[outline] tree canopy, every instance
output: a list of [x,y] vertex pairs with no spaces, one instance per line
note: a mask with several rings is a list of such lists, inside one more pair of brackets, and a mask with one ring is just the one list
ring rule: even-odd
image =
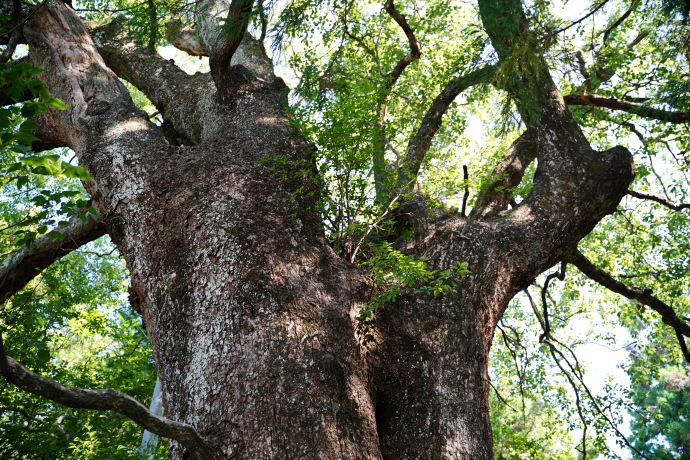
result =
[[[540,92],[529,81],[553,79],[567,108],[593,148],[602,152],[621,144],[633,154],[636,176],[619,205],[573,248],[565,248],[555,266],[517,295],[497,325],[490,357],[492,427],[497,458],[690,458],[690,355],[686,341],[690,334],[690,157],[690,28],[687,1],[597,0],[589,4],[541,0],[526,2],[303,0],[277,2],[233,0],[219,32],[234,49],[217,52],[209,64],[198,34],[216,3],[204,3],[206,10],[181,1],[98,0],[72,3],[91,34],[108,38],[97,46],[134,99],[174,145],[196,145],[194,126],[184,133],[175,122],[174,100],[146,98],[136,70],[106,54],[127,40],[154,52],[173,45],[194,56],[176,55],[171,65],[218,74],[216,82],[238,84],[218,70],[236,52],[246,28],[243,46],[266,46],[287,86],[283,91],[292,129],[306,139],[314,165],[302,174],[319,187],[294,190],[294,201],[315,197],[327,242],[344,261],[365,268],[374,287],[358,313],[365,332],[380,309],[409,291],[443,297],[470,271],[463,259],[442,270],[407,248],[412,232],[404,218],[406,207],[422,193],[431,203],[427,213],[441,212],[462,217],[490,217],[525,204],[544,165],[535,161],[535,131],[545,114],[544,101],[551,89]],[[157,375],[148,337],[129,301],[134,300],[124,264],[108,237],[88,242],[103,235],[102,216],[88,199],[89,174],[66,148],[48,149],[34,119],[48,110],[64,110],[68,105],[50,95],[41,78],[42,68],[27,63],[23,21],[48,2],[3,2],[0,131],[0,301],[0,327],[6,353],[37,373],[76,388],[114,388],[148,404]],[[68,409],[4,383],[0,389],[0,458],[138,458],[141,429],[122,414]],[[630,381],[591,385],[581,352],[590,341],[627,350],[621,365]],[[278,177],[288,159],[268,153],[259,162]],[[524,19],[490,27],[491,18],[517,15],[516,5],[524,10]],[[578,135],[552,142],[576,143]],[[561,194],[576,193],[564,185]],[[165,445],[155,455],[165,457]]]

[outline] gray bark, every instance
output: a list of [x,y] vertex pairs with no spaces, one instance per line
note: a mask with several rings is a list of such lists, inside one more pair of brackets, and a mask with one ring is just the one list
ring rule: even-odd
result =
[[[471,272],[447,295],[429,298],[409,291],[382,309],[367,331],[356,317],[372,288],[363,271],[337,257],[323,238],[315,185],[309,178],[316,171],[304,140],[290,129],[284,106],[283,85],[229,65],[238,43],[223,43],[212,26],[201,25],[200,37],[215,66],[211,76],[187,76],[152,52],[124,47],[121,38],[108,27],[95,30],[95,43],[72,10],[61,3],[39,11],[26,27],[32,61],[45,67],[44,79],[52,94],[69,103],[67,112],[49,111],[43,120],[52,136],[73,149],[94,180],[88,189],[105,218],[107,230],[126,260],[137,305],[143,316],[158,368],[167,419],[194,429],[199,437],[172,438],[170,457],[181,460],[189,452],[198,458],[442,458],[489,459],[493,457],[489,416],[487,362],[495,325],[515,293],[529,285],[538,274],[557,263],[604,216],[614,210],[632,178],[631,156],[623,147],[594,153],[568,112],[543,60],[532,82],[511,81],[508,90],[515,90],[539,162],[532,194],[516,208],[507,211],[505,196],[489,191],[472,217],[465,218],[427,209],[424,199],[417,197],[400,208],[416,233],[407,250],[428,259],[432,269],[447,269],[458,261],[467,262]],[[185,145],[171,145],[134,105],[113,71],[144,90]],[[521,4],[516,0],[503,3],[516,14],[496,18],[483,11],[485,27],[500,55],[508,53],[518,29],[501,21],[520,20]],[[497,168],[497,177],[507,170],[510,184],[520,179],[531,156],[513,151]],[[419,163],[444,113],[441,106],[429,126],[420,126],[420,147],[410,147]]]

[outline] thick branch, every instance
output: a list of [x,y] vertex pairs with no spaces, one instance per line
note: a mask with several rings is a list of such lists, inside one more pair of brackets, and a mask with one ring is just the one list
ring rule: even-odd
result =
[[92,36],[99,52],[108,66],[121,78],[125,79],[144,93],[156,107],[165,121],[177,135],[173,142],[194,145],[200,141],[202,130],[201,114],[206,112],[213,102],[215,88],[209,75],[198,73],[192,76],[188,75],[171,62],[163,58],[156,52],[139,45],[127,37],[125,24],[120,21],[116,21],[92,30]]
[[200,3],[197,19],[201,40],[210,58],[209,62],[213,78],[217,86],[230,89],[236,85],[238,76],[230,69],[231,61],[245,34],[249,23],[254,4],[254,0],[232,0],[229,6],[224,2],[213,0],[208,0]]
[[567,105],[576,106],[584,106],[599,107],[631,113],[645,118],[658,120],[669,123],[686,123],[690,122],[690,112],[659,109],[613,98],[609,98],[592,95],[576,94],[564,95],[564,100]]
[[8,257],[0,263],[0,304],[19,291],[42,270],[46,268],[57,260],[83,245],[100,237],[106,233],[101,214],[94,216],[87,214],[87,218],[84,223],[76,216],[72,217],[69,225],[55,229],[64,236],[61,240],[54,241],[50,235],[45,235],[35,240],[30,248],[22,248]]
[[72,408],[98,410],[112,410],[120,413],[131,419],[140,426],[156,434],[179,441],[190,451],[192,458],[201,459],[206,441],[192,426],[163,418],[153,414],[144,406],[133,398],[118,391],[110,389],[94,390],[88,390],[65,386],[53,380],[35,374],[6,354],[0,336],[0,368],[4,377],[9,382],[30,393],[47,398],[55,402]]
[[[523,120],[530,132],[538,160],[533,187],[526,199],[513,211],[490,218],[509,220],[522,228],[532,250],[525,254],[528,266],[540,273],[561,259],[564,248],[573,247],[577,241],[589,233],[602,218],[615,210],[634,176],[632,156],[626,148],[618,146],[602,152],[594,151],[567,107],[551,76],[548,65],[536,44],[538,40],[530,30],[520,0],[479,0],[479,8],[483,24],[500,59],[501,87],[510,93]],[[522,58],[523,53],[532,53],[532,58]]]
[[483,217],[490,213],[505,210],[513,196],[511,189],[519,185],[529,164],[536,158],[536,148],[529,131],[525,131],[505,152],[502,159],[495,168],[491,175],[492,181],[481,190],[470,215],[476,218]]
[[411,28],[403,15],[398,12],[395,8],[393,0],[387,0],[384,5],[384,9],[396,22],[401,28],[407,37],[410,47],[410,52],[400,60],[390,74],[390,79],[387,84],[387,88],[389,89],[393,87],[400,76],[407,66],[416,60],[421,56],[421,48]]
[[[106,66],[95,45],[80,19],[72,9],[63,2],[37,9],[23,30],[29,43],[31,63],[44,65],[44,72],[37,77],[44,80],[52,96],[60,99],[68,105],[68,109],[63,111],[50,109],[42,115],[45,123],[52,127],[57,139],[64,140],[74,150],[83,166],[91,168],[83,154],[96,152],[104,141],[111,148],[117,148],[119,142],[127,142],[136,126],[138,144],[147,141],[163,145],[164,141],[157,129],[140,110],[135,107],[127,90],[113,72]],[[113,130],[109,129],[127,123],[128,129]],[[142,151],[130,152],[142,156]],[[103,155],[99,159],[107,160]],[[103,136],[109,136],[106,141]]]
[[[629,299],[638,301],[642,304],[647,306],[661,315],[662,321],[673,328],[681,339],[683,337],[690,337],[690,325],[677,316],[676,312],[668,305],[652,295],[651,289],[642,289],[624,284],[614,278],[609,274],[594,265],[581,253],[577,249],[565,255],[563,260],[574,265],[584,274],[591,279],[612,291],[624,296]],[[690,355],[685,357],[690,363]],[[685,345],[683,340],[681,346]]]
[[413,138],[409,141],[405,163],[399,174],[398,187],[402,189],[416,178],[425,156],[432,144],[433,137],[440,128],[442,124],[443,117],[454,100],[459,94],[470,87],[488,79],[495,71],[495,66],[488,66],[475,70],[466,75],[459,76],[448,82],[444,88],[431,104]]

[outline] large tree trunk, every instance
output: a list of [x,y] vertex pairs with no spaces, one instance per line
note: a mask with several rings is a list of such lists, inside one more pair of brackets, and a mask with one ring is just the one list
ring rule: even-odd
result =
[[[94,180],[86,186],[103,213],[109,234],[124,256],[132,277],[133,302],[141,312],[150,338],[163,390],[166,417],[194,426],[208,440],[203,451],[190,454],[207,459],[238,458],[443,458],[488,459],[493,457],[489,417],[487,364],[494,328],[513,295],[553,264],[617,204],[632,176],[629,154],[621,149],[594,153],[568,115],[558,108],[560,94],[545,87],[544,115],[533,136],[540,152],[540,180],[529,199],[516,209],[467,218],[430,213],[421,201],[411,201],[405,208],[417,236],[409,249],[430,261],[433,269],[447,269],[457,261],[467,262],[471,274],[461,279],[451,293],[437,297],[407,293],[381,310],[371,332],[375,341],[363,343],[356,315],[372,288],[361,270],[339,259],[324,241],[317,201],[313,162],[304,140],[290,130],[284,109],[283,82],[254,79],[241,69],[226,68],[219,92],[209,76],[186,77],[148,50],[117,49],[117,38],[106,30],[95,32],[96,44],[72,10],[63,3],[38,10],[26,27],[33,61],[45,66],[44,80],[53,95],[69,103],[68,112],[49,111],[40,134],[45,144],[71,146]],[[133,104],[126,91],[100,56],[120,75],[146,88],[170,125],[172,146]],[[170,458],[185,459],[185,447],[172,441]],[[553,136],[572,139],[561,146],[549,141]]]

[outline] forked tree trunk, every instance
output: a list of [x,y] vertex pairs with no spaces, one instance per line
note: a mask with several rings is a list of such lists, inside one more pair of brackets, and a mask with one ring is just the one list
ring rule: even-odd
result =
[[[487,362],[495,325],[513,296],[554,263],[617,204],[631,178],[630,156],[620,149],[599,153],[591,151],[576,127],[558,110],[559,94],[547,86],[543,121],[533,136],[540,152],[540,184],[521,207],[474,219],[430,213],[421,202],[411,202],[405,208],[416,234],[411,250],[428,259],[432,269],[446,269],[458,261],[467,262],[471,274],[461,279],[451,293],[437,297],[409,292],[382,309],[370,331],[373,341],[365,341],[356,317],[372,288],[363,271],[339,259],[327,245],[322,234],[313,161],[303,139],[289,128],[280,81],[255,80],[235,68],[225,93],[219,96],[209,76],[187,77],[148,50],[118,49],[115,36],[99,31],[96,44],[69,6],[61,4],[40,9],[27,24],[32,60],[47,69],[43,75],[52,94],[68,103],[69,111],[47,113],[40,134],[45,145],[71,146],[94,180],[86,186],[106,218],[108,232],[126,259],[132,278],[133,303],[141,310],[162,382],[166,417],[193,425],[209,442],[197,458],[327,458],[331,459],[424,458],[492,459],[493,455],[489,418]],[[172,146],[132,103],[130,97],[101,57],[101,53],[118,74],[152,90],[151,97],[172,126],[177,142],[196,145]],[[565,153],[559,145],[545,143],[554,136],[573,138]],[[172,441],[170,458],[186,459],[185,447]],[[567,158],[558,165],[550,159],[556,154]]]

